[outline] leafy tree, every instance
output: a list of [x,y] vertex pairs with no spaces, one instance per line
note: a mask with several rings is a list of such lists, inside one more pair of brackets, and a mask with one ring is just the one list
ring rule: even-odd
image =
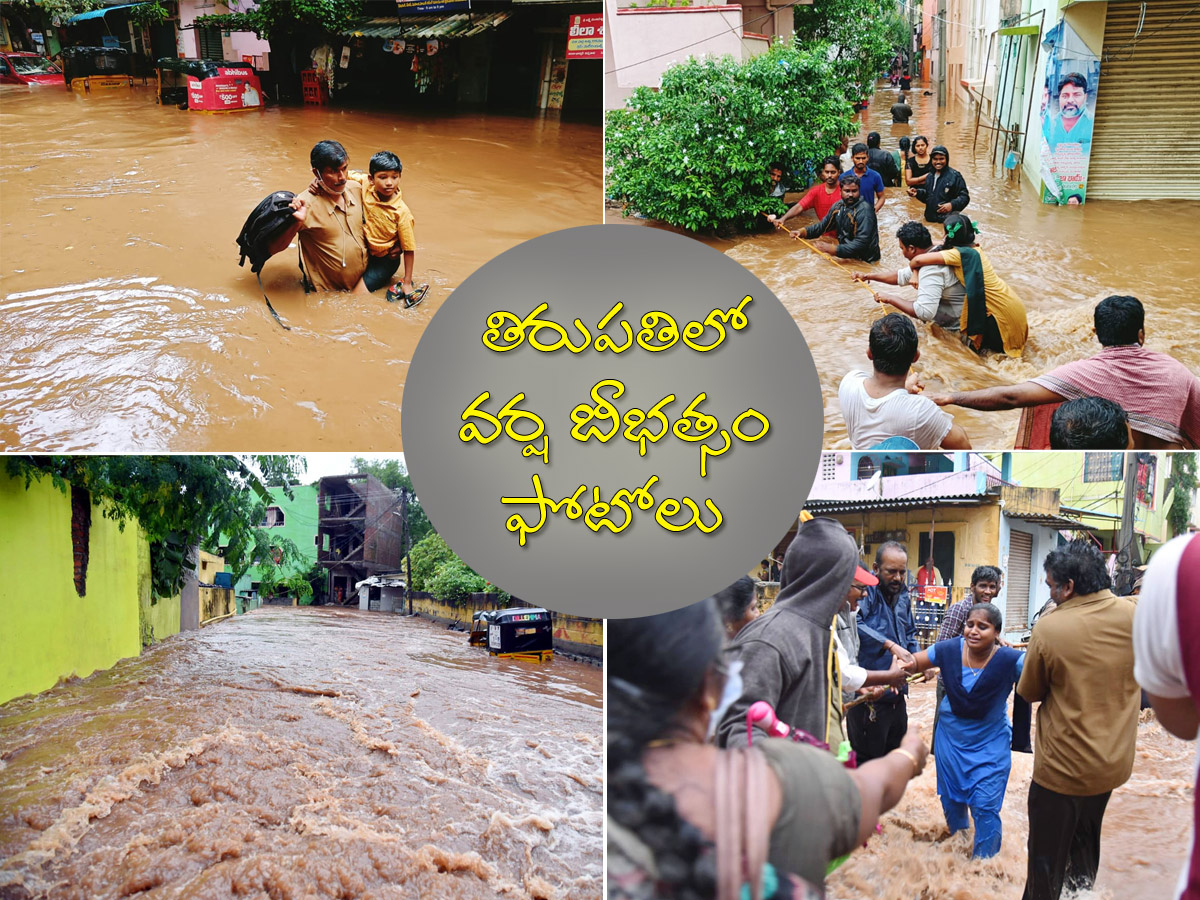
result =
[[91,11],[106,5],[104,0],[35,0],[20,0],[12,5],[18,10],[27,14],[36,9],[43,11],[53,24],[58,25],[64,24],[72,17],[81,13]]
[[[899,18],[895,0],[814,0],[811,4],[794,6],[795,41],[801,46],[827,45],[830,49],[830,59],[844,97],[855,102],[867,95],[895,52],[895,19]],[[905,27],[905,39],[901,46],[907,45],[907,27]]]
[[778,161],[804,182],[818,159],[836,152],[843,137],[857,131],[843,83],[826,43],[805,47],[777,45],[764,54],[742,63],[731,58],[692,60],[670,67],[663,75],[660,91],[638,87],[624,108],[607,113],[605,147],[610,195],[649,217],[693,231],[752,227],[759,212],[783,212],[783,202],[770,199],[769,165]]
[[441,536],[435,532],[431,533],[413,547],[411,553],[412,579],[412,590],[431,591],[427,585],[441,568],[455,561],[462,562],[449,547]]
[[429,579],[425,589],[439,599],[458,604],[465,602],[469,594],[484,591],[486,586],[485,580],[468,567],[461,559],[456,557],[451,561],[440,567],[433,578]]
[[1197,477],[1197,461],[1195,452],[1180,452],[1171,454],[1171,473],[1165,483],[1165,491],[1169,493],[1173,488],[1175,493],[1172,505],[1167,514],[1167,520],[1174,537],[1185,532],[1191,519],[1193,496],[1200,481]]
[[433,531],[428,518],[413,490],[413,485],[402,460],[395,458],[378,461],[369,461],[359,457],[352,457],[352,465],[356,473],[370,474],[376,477],[386,486],[394,491],[406,491],[408,495],[407,506],[407,520],[412,544],[418,543]]
[[216,27],[224,30],[254,32],[259,38],[268,40],[294,35],[306,29],[315,29],[334,34],[340,33],[349,25],[363,18],[363,0],[261,0],[255,5],[237,0],[230,0],[229,7],[238,11],[225,14],[198,16],[195,20],[196,27]]
[[150,542],[153,593],[158,597],[174,595],[182,586],[187,570],[195,570],[194,546],[214,552],[224,543],[224,558],[236,581],[258,560],[271,560],[277,566],[297,565],[304,557],[290,540],[282,539],[259,527],[271,495],[251,467],[251,463],[267,470],[274,464],[261,458],[220,455],[147,456],[15,456],[4,459],[8,475],[24,479],[26,488],[34,481],[49,477],[55,487],[67,494],[70,486],[86,489],[102,514],[123,528],[131,520],[139,524]]

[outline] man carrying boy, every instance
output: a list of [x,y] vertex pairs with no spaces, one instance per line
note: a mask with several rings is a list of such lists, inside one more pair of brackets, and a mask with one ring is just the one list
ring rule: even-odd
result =
[[316,179],[307,189],[297,194],[292,202],[293,221],[269,246],[272,255],[286,249],[294,238],[298,238],[302,268],[306,278],[306,288],[318,291],[348,291],[365,294],[374,289],[363,280],[369,258],[364,232],[363,199],[361,185],[348,179],[348,156],[343,146],[335,141],[321,141],[314,146],[310,154],[310,163]]
[[403,259],[404,271],[398,291],[394,288],[388,292],[388,300],[403,300],[407,308],[420,301],[427,286],[417,293],[412,282],[415,253],[414,219],[407,205],[403,202],[399,185],[402,173],[402,163],[396,155],[388,151],[380,151],[370,158],[369,175],[351,171],[348,178],[361,185],[365,210],[365,234],[370,256],[363,279],[371,289],[388,284]]

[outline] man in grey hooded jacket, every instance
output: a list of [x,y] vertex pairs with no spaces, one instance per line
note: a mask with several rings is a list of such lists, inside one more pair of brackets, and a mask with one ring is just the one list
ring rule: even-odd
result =
[[721,747],[747,745],[746,712],[753,703],[764,700],[773,706],[780,720],[829,744],[832,693],[841,691],[833,662],[832,629],[834,618],[846,597],[858,567],[857,545],[841,524],[831,518],[815,518],[801,524],[784,557],[778,597],[770,610],[744,627],[726,648],[728,662],[741,661],[742,692],[726,711],[716,729],[716,742]]

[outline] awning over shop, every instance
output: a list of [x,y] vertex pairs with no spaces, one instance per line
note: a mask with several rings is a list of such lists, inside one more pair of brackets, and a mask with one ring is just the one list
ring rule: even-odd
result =
[[1099,530],[1093,526],[1088,525],[1078,520],[1055,515],[1041,514],[1016,514],[1005,511],[1007,516],[1036,525],[1046,526],[1058,530],[1071,530],[1094,531]]
[[121,5],[105,7],[78,14],[66,20],[66,25],[75,24],[89,19],[101,17],[114,10],[129,9],[143,4],[124,4]]
[[815,514],[832,514],[879,510],[884,511],[888,510],[959,506],[981,506],[986,504],[990,498],[978,495],[968,495],[959,497],[942,497],[906,500],[885,498],[878,500],[814,500],[810,498],[805,504],[805,509]]
[[466,13],[447,16],[437,15],[405,16],[402,20],[384,17],[371,19],[352,29],[343,30],[340,35],[348,37],[369,37],[387,40],[396,39],[449,39],[470,37],[500,25],[510,17],[511,12],[503,11],[480,16]]

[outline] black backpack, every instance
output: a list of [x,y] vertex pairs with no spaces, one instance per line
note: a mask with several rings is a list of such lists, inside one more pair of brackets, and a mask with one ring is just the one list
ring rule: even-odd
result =
[[[256,274],[269,310],[282,327],[291,330],[274,308],[266,294],[261,281],[261,271],[270,256],[269,245],[292,223],[294,210],[290,207],[295,195],[288,191],[276,191],[262,200],[249,215],[236,240],[241,252],[239,266],[243,266],[248,258],[251,263],[251,271]],[[301,269],[307,291],[308,283],[301,259]]]
[[247,258],[252,262],[251,271],[258,275],[271,255],[267,248],[274,239],[291,224],[293,217],[291,205],[295,195],[288,191],[277,191],[264,198],[249,215],[236,241],[241,251],[239,266],[243,266]]

